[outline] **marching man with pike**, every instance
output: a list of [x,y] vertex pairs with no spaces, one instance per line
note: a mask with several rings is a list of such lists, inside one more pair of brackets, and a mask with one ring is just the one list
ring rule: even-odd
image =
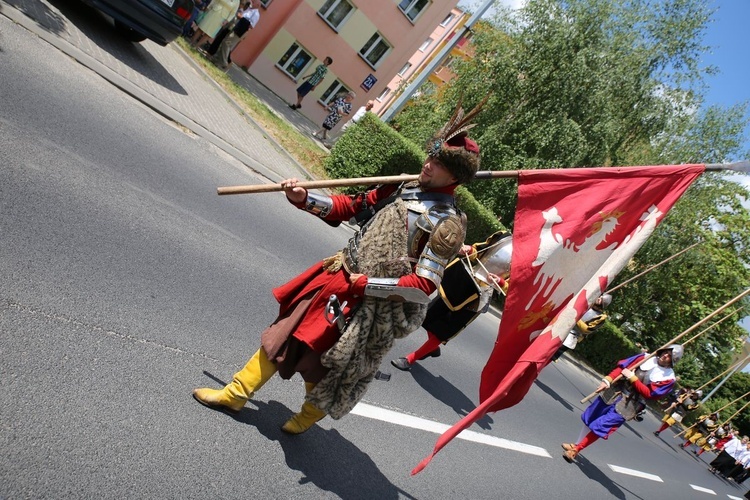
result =
[[280,305],[278,317],[261,335],[260,348],[223,389],[200,388],[193,391],[194,399],[212,408],[240,411],[248,400],[277,372],[286,380],[298,372],[305,382],[306,399],[300,411],[284,424],[281,430],[291,434],[303,433],[326,415],[338,419],[350,412],[363,395],[395,338],[402,338],[420,326],[426,314],[428,297],[440,284],[445,266],[455,257],[465,238],[466,216],[455,207],[454,190],[474,177],[480,163],[479,146],[467,134],[471,120],[479,111],[479,106],[465,115],[460,105],[451,119],[428,143],[428,154],[417,181],[406,185],[385,185],[355,196],[343,195],[326,196],[312,193],[297,185],[297,179],[287,179],[281,183],[289,202],[332,225],[355,218],[360,227],[343,250],[317,264],[272,292]]
[[[664,397],[670,393],[676,381],[673,365],[680,360],[683,354],[683,347],[679,344],[672,344],[656,352],[654,356],[642,362],[648,356],[644,352],[618,362],[616,368],[603,379],[596,390],[598,395],[581,416],[584,426],[577,442],[561,444],[564,450],[563,458],[571,464],[582,450],[600,438],[606,439],[628,420],[634,419],[645,406],[645,399],[657,400]],[[613,383],[621,375],[620,379]]]

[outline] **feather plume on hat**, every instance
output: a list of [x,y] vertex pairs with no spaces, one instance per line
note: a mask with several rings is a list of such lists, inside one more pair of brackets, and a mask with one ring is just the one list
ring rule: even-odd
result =
[[480,149],[478,144],[468,137],[468,131],[476,125],[470,121],[477,116],[488,99],[489,95],[466,114],[461,104],[464,97],[460,97],[456,108],[448,122],[427,142],[427,153],[430,157],[438,159],[456,178],[459,184],[467,183],[473,178],[479,168],[480,158]]

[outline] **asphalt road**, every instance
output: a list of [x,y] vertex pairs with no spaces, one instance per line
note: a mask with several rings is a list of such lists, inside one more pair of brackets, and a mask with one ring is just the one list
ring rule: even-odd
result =
[[237,417],[203,408],[189,397],[194,386],[221,386],[257,347],[260,333],[276,314],[270,289],[343,246],[351,230],[333,229],[292,207],[278,194],[218,198],[216,186],[260,182],[242,165],[202,139],[185,132],[0,15],[0,422],[0,498],[157,498],[540,499],[616,498],[629,499],[739,498],[747,490],[712,476],[706,469],[707,459],[679,450],[670,435],[655,439],[656,417],[624,427],[607,442],[595,443],[576,466],[562,461],[559,443],[574,441],[580,429],[581,397],[595,387],[595,376],[566,358],[546,368],[524,401],[509,410],[487,416],[471,429],[487,441],[454,440],[421,474],[411,477],[408,472],[431,450],[440,430],[434,424],[452,425],[477,404],[478,375],[492,347],[498,318],[485,314],[445,348],[441,357],[427,360],[408,373],[397,372],[386,361],[416,348],[425,338],[421,330],[397,344],[380,369],[392,373],[390,382],[376,381],[354,413],[336,422],[328,418],[300,437],[283,436],[278,427],[297,410],[304,394],[301,380],[271,380]]

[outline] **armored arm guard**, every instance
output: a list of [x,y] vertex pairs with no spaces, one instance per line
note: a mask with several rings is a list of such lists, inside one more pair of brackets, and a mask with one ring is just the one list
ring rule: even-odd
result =
[[333,205],[333,201],[331,197],[314,193],[307,191],[307,199],[304,205],[304,210],[322,219],[323,219],[331,212]]
[[464,214],[460,215],[453,213],[441,218],[431,227],[423,227],[428,223],[432,226],[433,222],[429,216],[431,212],[427,212],[416,221],[419,228],[430,233],[429,239],[417,261],[415,274],[431,281],[439,288],[445,267],[456,255],[464,241],[466,233],[466,218]]

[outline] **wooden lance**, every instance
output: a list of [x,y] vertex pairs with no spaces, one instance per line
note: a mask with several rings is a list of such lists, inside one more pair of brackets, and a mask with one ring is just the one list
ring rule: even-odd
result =
[[[658,349],[646,356],[630,368],[633,371],[650,358],[655,356],[656,352],[658,352],[677,342],[688,334],[696,329],[733,304],[737,302],[750,293],[750,287],[707,316],[690,327],[686,330],[675,337]],[[586,403],[595,397],[598,393],[598,391],[594,391],[580,401],[582,404]],[[618,375],[611,383],[613,384],[622,378],[622,375]]]
[[658,267],[679,256],[700,244],[704,241],[699,241],[656,264],[647,268],[647,269],[605,292],[610,294],[649,272]]
[[[703,389],[716,380],[720,378],[729,372],[736,369],[740,365],[749,359],[750,359],[750,355],[730,365],[726,370],[702,385],[695,390],[701,390]],[[730,318],[742,309],[742,306],[727,315],[723,318],[719,320],[700,333],[702,333],[718,325],[727,319]]]
[[725,320],[730,318],[740,310],[743,308],[741,307],[731,312],[724,317],[714,323],[708,327],[698,333],[689,339],[681,343],[683,346],[691,342],[700,336],[719,325]]
[[[312,181],[299,181],[296,186],[308,189],[331,188],[391,184],[398,184],[417,180],[420,175],[408,175],[336,179]],[[246,194],[276,192],[283,191],[282,184],[272,184],[246,185],[221,187],[217,188],[218,195]],[[705,164],[706,171],[713,171],[728,170],[746,173],[750,172],[750,161],[744,161],[726,164]],[[479,171],[472,180],[489,180],[501,178],[517,178],[522,171],[515,170],[507,171]],[[577,169],[551,169],[547,171],[569,172]],[[626,169],[630,167],[608,167],[616,169]]]
[[[709,412],[712,413],[717,413],[722,411],[728,407],[732,405],[738,401],[750,395],[750,392],[748,392],[743,395],[728,403],[722,407],[717,410]],[[697,425],[697,421],[696,423],[687,428],[680,432],[674,435],[673,438],[676,438],[685,433],[689,430]]]

